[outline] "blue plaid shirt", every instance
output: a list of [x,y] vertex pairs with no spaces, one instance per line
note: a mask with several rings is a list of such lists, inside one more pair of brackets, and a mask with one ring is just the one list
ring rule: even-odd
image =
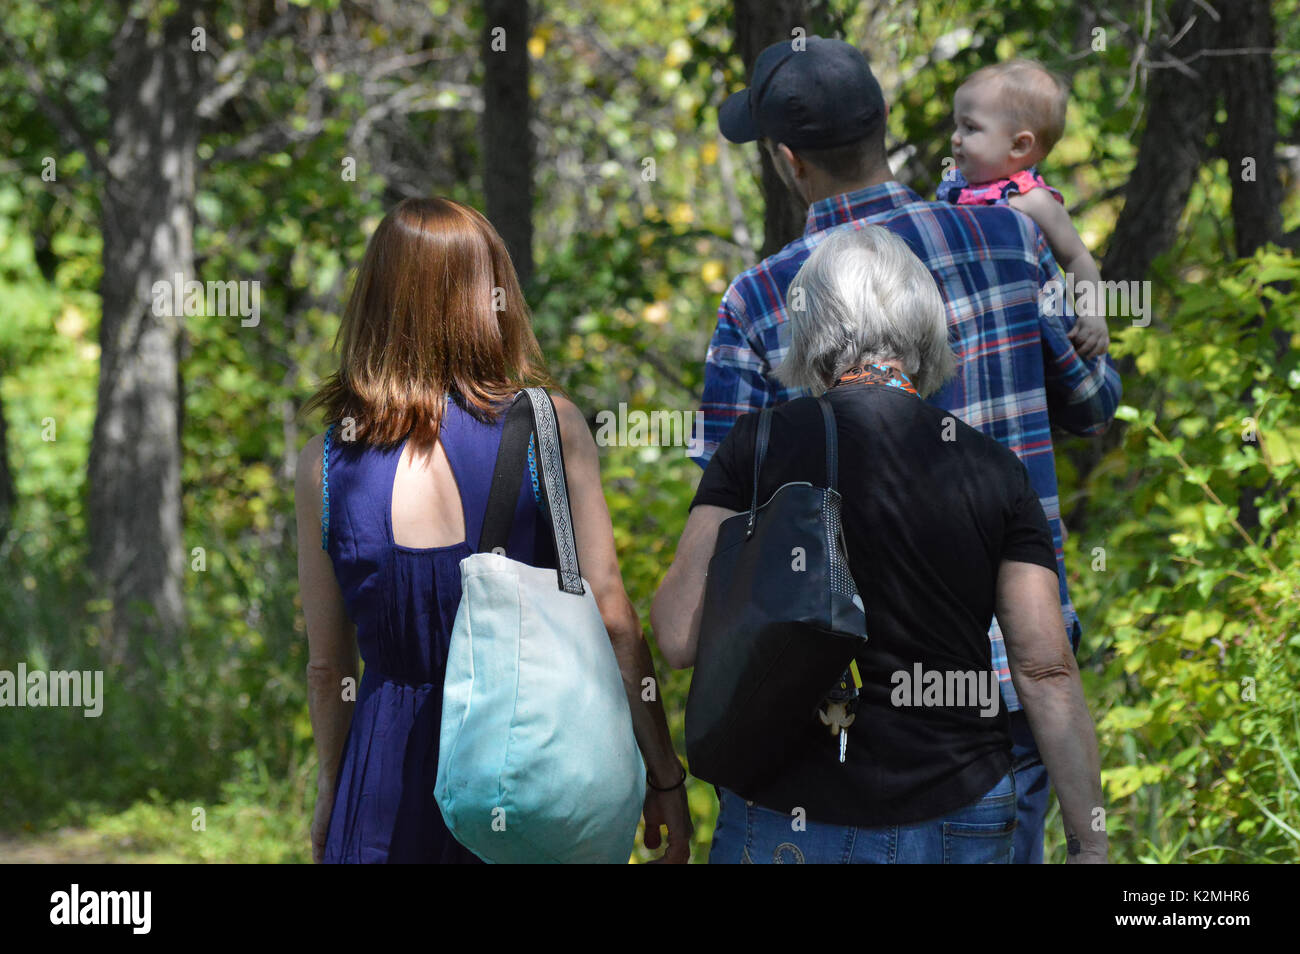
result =
[[[885,226],[902,238],[932,272],[948,310],[951,343],[959,361],[957,377],[928,400],[1012,449],[1026,466],[1052,529],[1057,558],[1062,613],[1075,650],[1082,630],[1067,591],[1051,426],[1082,436],[1102,433],[1113,417],[1121,395],[1120,378],[1108,355],[1084,362],[1066,336],[1075,319],[1067,301],[1060,316],[1041,306],[1040,291],[1060,273],[1042,232],[1031,219],[1007,207],[951,205],[927,201],[894,180],[821,200],[810,206],[804,235],[738,276],[724,294],[706,360],[703,402],[704,438],[699,464],[705,466],[738,416],[805,394],[783,387],[771,373],[783,358],[789,340],[782,334],[787,287],[817,244],[833,227]],[[995,618],[990,633],[993,661],[1009,711],[1021,708],[1011,682],[1002,636]]]

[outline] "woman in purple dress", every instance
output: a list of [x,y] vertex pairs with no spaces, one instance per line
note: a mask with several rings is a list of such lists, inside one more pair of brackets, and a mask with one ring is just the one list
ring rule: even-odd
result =
[[[319,760],[318,797],[310,832],[315,862],[474,862],[478,859],[451,837],[434,799],[445,662],[461,592],[460,561],[472,554],[481,529],[506,409],[519,389],[550,384],[508,253],[497,233],[478,212],[448,199],[404,200],[381,222],[368,247],[342,320],[340,367],[304,409],[323,408],[329,429],[308,442],[299,459],[296,484],[300,587],[309,642],[309,702]],[[684,789],[685,772],[675,754],[661,704],[642,700],[643,679],[656,675],[640,624],[623,586],[594,443],[581,411],[559,394],[554,395],[580,562],[605,622],[628,692],[636,736],[649,772],[644,817],[646,847],[659,848],[661,824],[669,829],[665,860],[688,861],[691,830]],[[545,513],[523,473],[507,557],[537,566],[556,566]],[[357,684],[358,649],[365,669]]]

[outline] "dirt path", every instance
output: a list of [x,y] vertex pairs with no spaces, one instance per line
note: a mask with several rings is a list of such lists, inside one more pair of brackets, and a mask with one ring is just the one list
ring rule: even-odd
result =
[[130,844],[114,844],[108,836],[86,829],[65,828],[40,835],[17,835],[0,833],[0,864],[78,864],[147,863],[174,860],[151,853],[142,853]]

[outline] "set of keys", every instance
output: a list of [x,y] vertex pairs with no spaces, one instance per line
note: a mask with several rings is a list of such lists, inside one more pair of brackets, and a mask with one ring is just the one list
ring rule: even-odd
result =
[[827,725],[832,735],[839,735],[839,763],[845,763],[847,743],[847,729],[855,721],[860,689],[863,683],[855,659],[853,659],[837,684],[827,695],[818,713],[819,717],[823,724]]

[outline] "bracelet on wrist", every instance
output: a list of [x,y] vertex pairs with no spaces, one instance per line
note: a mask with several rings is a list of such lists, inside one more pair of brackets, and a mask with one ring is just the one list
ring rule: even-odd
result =
[[678,782],[668,787],[662,787],[655,785],[648,770],[646,774],[647,785],[656,792],[667,792],[672,791],[682,786],[685,782],[688,776],[687,769],[678,762],[682,772],[681,777]]

